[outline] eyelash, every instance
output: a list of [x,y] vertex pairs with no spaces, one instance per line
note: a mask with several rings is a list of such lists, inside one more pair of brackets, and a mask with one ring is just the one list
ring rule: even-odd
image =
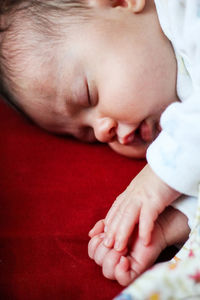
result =
[[87,92],[88,102],[89,106],[93,106],[92,105],[91,97],[88,84],[87,85]]

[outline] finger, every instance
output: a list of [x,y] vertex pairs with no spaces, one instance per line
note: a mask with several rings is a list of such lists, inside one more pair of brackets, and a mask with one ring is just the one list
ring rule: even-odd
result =
[[118,211],[117,211],[116,215],[113,218],[107,229],[106,233],[105,231],[104,245],[109,248],[113,247],[115,240],[115,235],[118,229],[119,224],[121,216],[122,213]]
[[132,233],[135,227],[135,226],[138,222],[139,215],[140,211],[140,206],[135,203],[130,203],[122,213],[117,230],[115,237],[115,243],[114,247],[117,251],[121,251],[127,246],[128,240]]
[[89,232],[89,237],[93,238],[92,237],[101,233],[104,232],[104,228],[105,224],[104,225],[104,220],[99,220]]
[[111,248],[114,244],[115,239],[115,235],[118,229],[118,225],[119,227],[121,217],[122,217],[125,206],[125,204],[123,203],[121,203],[116,210],[115,216],[114,214],[111,220],[110,218],[110,222],[107,226],[106,225],[107,229],[105,233],[104,245],[107,247]]
[[115,280],[115,268],[116,266],[119,262],[122,255],[122,254],[118,252],[113,249],[106,254],[106,255],[103,262],[102,269],[103,274],[106,278]]
[[105,233],[107,230],[107,228],[111,222],[114,216],[119,208],[119,207],[122,203],[124,199],[122,195],[122,194],[118,196],[112,205],[107,214],[105,220]]
[[111,251],[110,249],[104,246],[103,242],[101,242],[96,249],[95,253],[94,254],[94,260],[98,265],[102,266],[104,259],[108,252]]
[[148,246],[151,240],[151,235],[154,228],[154,224],[156,219],[157,219],[158,215],[157,211],[156,211],[152,208],[153,209],[143,207],[141,210],[139,224],[139,236],[142,240],[144,245],[147,246]]
[[[160,227],[156,224],[155,223],[155,228],[152,234],[152,241],[148,246],[144,246],[143,242],[139,237],[133,240],[132,241],[132,246],[130,241],[129,251],[129,255],[128,257],[130,262],[131,268],[135,273],[136,277],[143,273],[145,270],[153,264],[166,245],[165,241],[163,238],[163,233]],[[166,227],[171,225],[167,224],[166,223]]]
[[91,239],[88,244],[88,254],[91,259],[94,259],[94,257],[96,250],[101,242],[102,242],[104,235],[105,234],[99,234],[101,235],[97,235],[92,238]]
[[127,286],[129,284],[135,279],[137,275],[136,274],[130,267],[130,263],[128,258],[124,256],[121,256],[120,262],[117,265],[115,269],[115,278],[118,282],[119,284],[123,286]]

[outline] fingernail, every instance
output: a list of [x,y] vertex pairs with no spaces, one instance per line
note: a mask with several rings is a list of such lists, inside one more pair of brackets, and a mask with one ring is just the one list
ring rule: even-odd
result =
[[121,248],[121,243],[118,241],[116,241],[115,244],[114,249],[115,247],[115,250],[119,251],[123,250]]
[[112,239],[108,237],[107,236],[104,240],[104,244],[106,247],[110,247],[112,244]]
[[94,229],[91,229],[88,234],[89,235],[93,233]]
[[123,256],[121,256],[120,261],[119,263],[122,264],[125,262],[125,257]]
[[143,244],[146,248],[149,244],[149,241],[144,239],[143,240]]
[[107,232],[108,228],[106,225],[104,228],[104,232]]

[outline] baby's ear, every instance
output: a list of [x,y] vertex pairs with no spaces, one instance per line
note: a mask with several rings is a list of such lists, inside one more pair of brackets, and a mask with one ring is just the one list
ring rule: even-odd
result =
[[88,2],[89,6],[98,7],[125,7],[135,13],[139,13],[143,10],[145,6],[146,0],[88,0]]

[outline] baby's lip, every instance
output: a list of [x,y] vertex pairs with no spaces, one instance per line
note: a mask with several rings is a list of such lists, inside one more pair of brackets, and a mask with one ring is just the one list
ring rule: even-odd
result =
[[159,120],[148,121],[144,120],[141,124],[139,128],[140,135],[144,142],[149,143],[153,142],[156,138],[160,132],[161,130],[160,123],[159,125]]
[[118,136],[118,140],[120,144],[126,145],[132,143],[134,141],[135,135],[135,130],[133,130],[133,131],[126,135],[127,136],[122,137]]
[[143,141],[147,142],[151,142],[154,138],[154,128],[153,128],[154,126],[149,124],[145,119],[141,124],[139,128],[139,132],[141,137],[143,140]]
[[156,128],[156,124],[154,124],[148,123],[145,119],[138,127],[137,129],[130,132],[130,133],[123,137],[119,137],[118,135],[118,140],[120,144],[127,145],[133,144],[140,142],[144,143],[149,143],[153,141],[156,137],[158,133],[158,131]]

